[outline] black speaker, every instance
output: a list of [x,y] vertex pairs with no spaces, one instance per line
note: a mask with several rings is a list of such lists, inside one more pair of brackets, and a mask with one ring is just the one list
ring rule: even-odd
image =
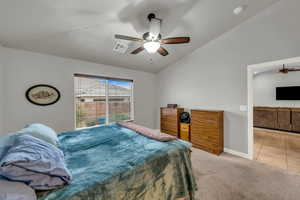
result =
[[180,119],[181,123],[190,123],[190,114],[187,112],[182,112],[180,115]]

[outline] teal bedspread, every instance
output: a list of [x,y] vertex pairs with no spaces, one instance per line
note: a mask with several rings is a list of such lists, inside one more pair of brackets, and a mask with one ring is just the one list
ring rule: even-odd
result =
[[67,166],[72,174],[73,180],[70,185],[60,189],[46,193],[39,197],[39,200],[173,200],[184,197],[188,200],[193,198],[196,186],[192,171],[190,158],[189,143],[178,140],[167,142],[160,142],[147,138],[132,131],[115,124],[88,129],[68,132],[59,134],[60,146],[65,155]]

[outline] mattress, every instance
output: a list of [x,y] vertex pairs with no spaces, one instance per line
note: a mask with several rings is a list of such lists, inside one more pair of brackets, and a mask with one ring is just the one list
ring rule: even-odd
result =
[[190,143],[179,140],[167,142],[161,142],[147,138],[133,131],[120,126],[116,124],[112,124],[93,128],[62,133],[59,135],[60,147],[64,153],[67,165],[73,177],[71,184],[63,188],[50,192],[39,194],[38,200],[91,200],[95,199],[108,200],[173,200],[184,197],[187,199],[194,199],[194,193],[196,189],[196,185],[192,170],[190,158]]

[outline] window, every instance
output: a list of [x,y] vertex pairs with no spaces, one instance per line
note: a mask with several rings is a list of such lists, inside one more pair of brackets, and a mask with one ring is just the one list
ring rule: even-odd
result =
[[111,123],[112,122],[123,120],[133,120],[133,81],[113,78],[100,77],[87,75],[76,74],[74,75],[75,95],[75,102],[76,124],[76,128],[90,127],[92,126]]

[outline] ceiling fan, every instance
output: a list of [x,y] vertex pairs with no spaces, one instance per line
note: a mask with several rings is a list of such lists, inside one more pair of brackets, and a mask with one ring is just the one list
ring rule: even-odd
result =
[[278,71],[281,73],[282,73],[286,74],[290,72],[293,72],[300,71],[300,67],[299,69],[293,68],[286,68],[284,64],[283,67],[283,68]]
[[161,45],[168,44],[178,44],[189,43],[190,41],[190,37],[175,37],[162,39],[162,35],[160,33],[161,23],[161,19],[156,18],[155,14],[151,13],[148,16],[148,18],[150,26],[150,31],[143,34],[143,39],[128,36],[116,34],[115,37],[117,39],[126,40],[143,43],[144,44],[130,53],[133,54],[137,54],[141,52],[146,49],[147,53],[154,53],[158,52],[161,56],[166,56],[170,53]]

